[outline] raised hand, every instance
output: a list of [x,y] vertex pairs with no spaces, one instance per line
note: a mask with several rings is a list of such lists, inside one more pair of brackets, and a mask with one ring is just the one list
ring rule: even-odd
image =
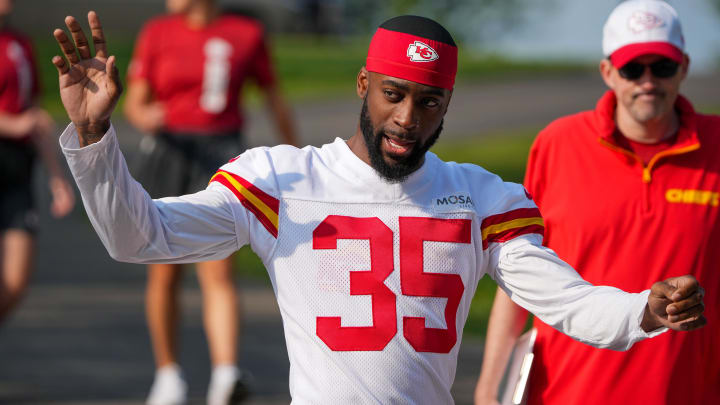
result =
[[111,115],[122,91],[114,56],[108,57],[104,34],[98,16],[94,11],[89,11],[88,18],[96,55],[92,57],[88,41],[79,24],[73,16],[65,17],[65,22],[72,36],[72,42],[62,29],[56,29],[53,34],[68,61],[59,56],[53,57],[52,62],[58,70],[61,99],[70,119],[76,126],[81,147],[99,141],[109,128]]
[[642,322],[642,326],[645,331],[650,331],[662,326],[679,331],[687,331],[697,329],[705,325],[707,321],[703,315],[704,309],[704,290],[693,276],[688,275],[669,279],[653,284],[648,300],[648,304]]

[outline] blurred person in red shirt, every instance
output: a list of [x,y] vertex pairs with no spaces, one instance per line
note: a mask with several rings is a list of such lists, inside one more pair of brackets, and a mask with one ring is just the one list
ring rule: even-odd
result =
[[13,0],[0,0],[0,323],[21,299],[28,283],[33,264],[35,234],[38,221],[32,190],[32,181],[35,158],[38,153],[49,172],[49,187],[52,195],[51,214],[58,218],[68,214],[74,206],[74,194],[63,173],[56,155],[57,146],[51,136],[54,129],[54,123],[46,111],[35,106],[35,100],[39,92],[39,85],[32,47],[28,38],[7,26],[7,19],[13,8]]
[[[261,90],[284,143],[298,145],[290,111],[279,91],[261,24],[255,20],[237,15],[223,14],[214,0],[166,0],[168,14],[149,21],[139,35],[129,71],[125,114],[132,124],[148,135],[142,140],[138,179],[153,198],[190,193],[204,189],[218,166],[243,152],[246,145],[241,133],[244,121],[241,102],[241,92],[245,81],[254,80]],[[202,291],[204,322],[213,368],[207,400],[212,405],[232,403],[244,397],[247,389],[242,373],[236,366],[239,320],[231,257],[222,260],[197,263],[197,273]],[[177,404],[186,401],[187,385],[177,364],[176,332],[179,313],[177,295],[181,269],[177,264],[150,264],[146,298],[146,312],[157,369],[155,379],[148,398],[148,404]]]
[[[691,273],[706,289],[708,327],[693,334],[672,332],[638,344],[626,352],[597,349],[576,342],[535,318],[538,331],[528,386],[528,404],[720,404],[720,350],[717,344],[720,297],[720,205],[720,117],[696,113],[689,101],[678,92],[687,73],[689,62],[677,13],[666,2],[654,0],[624,1],[611,13],[604,28],[603,49],[606,58],[600,62],[600,73],[610,90],[598,101],[596,109],[557,119],[540,132],[530,151],[525,184],[545,219],[545,244],[576,269],[581,276],[595,285],[612,285],[627,291],[641,290],[648,281]],[[497,404],[498,385],[511,350],[528,316],[505,292],[498,290],[490,318],[481,375],[476,389],[475,404]]]

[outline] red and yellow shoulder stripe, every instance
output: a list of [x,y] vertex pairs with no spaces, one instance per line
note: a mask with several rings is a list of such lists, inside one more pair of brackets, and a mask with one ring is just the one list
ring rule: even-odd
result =
[[497,242],[506,242],[518,236],[531,233],[544,234],[544,223],[539,210],[536,208],[521,208],[510,211],[485,218],[482,222],[481,228],[482,236],[483,249],[486,249],[490,243]]
[[237,175],[220,169],[211,179],[210,182],[218,182],[228,188],[239,200],[244,207],[254,214],[263,226],[276,238],[278,237],[279,204],[279,200],[267,194],[243,178]]

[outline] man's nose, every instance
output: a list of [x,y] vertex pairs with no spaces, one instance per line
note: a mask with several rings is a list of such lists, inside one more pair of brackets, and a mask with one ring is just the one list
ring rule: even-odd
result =
[[412,130],[418,126],[418,121],[414,104],[410,98],[406,97],[403,101],[397,104],[395,109],[393,118],[395,124],[404,129],[408,130]]
[[649,66],[645,66],[642,75],[636,80],[639,85],[644,86],[653,86],[653,87],[657,84],[658,80],[652,73],[652,72]]

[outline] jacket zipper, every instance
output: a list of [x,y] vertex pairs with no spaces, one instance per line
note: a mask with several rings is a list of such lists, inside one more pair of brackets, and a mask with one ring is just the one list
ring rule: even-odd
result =
[[627,156],[639,163],[642,169],[642,180],[644,184],[643,191],[643,212],[647,214],[650,210],[650,184],[652,180],[652,170],[655,165],[661,158],[690,152],[699,149],[700,145],[697,143],[680,148],[670,149],[655,154],[650,160],[647,165],[633,152],[617,146],[609,142],[602,138],[599,138],[600,143],[612,150]]

